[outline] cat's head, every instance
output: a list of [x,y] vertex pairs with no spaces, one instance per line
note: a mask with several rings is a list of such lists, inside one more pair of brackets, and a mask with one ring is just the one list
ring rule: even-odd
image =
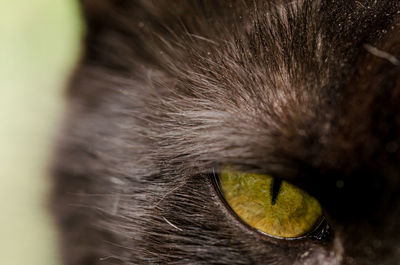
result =
[[[275,1],[269,4],[262,1],[84,1],[88,26],[86,54],[70,88],[69,114],[54,170],[55,179],[54,204],[63,233],[66,264],[364,264],[397,265],[400,259],[400,107],[400,65],[399,4],[395,1]],[[254,229],[232,211],[219,191],[218,180],[227,164],[241,171],[269,175],[289,182],[314,197],[321,206],[326,225],[318,233],[288,239],[269,236]]]

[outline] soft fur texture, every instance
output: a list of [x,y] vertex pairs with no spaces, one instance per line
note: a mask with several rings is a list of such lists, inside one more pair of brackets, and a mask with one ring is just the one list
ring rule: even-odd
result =
[[[62,232],[65,265],[120,264],[369,264],[399,265],[400,257],[400,158],[398,150],[400,143],[400,33],[400,2],[395,0],[278,1],[238,0],[85,0],[82,4],[88,27],[85,56],[77,71],[69,91],[69,113],[59,142],[58,155],[53,168],[55,184],[52,205]],[[320,200],[333,233],[331,237],[320,240],[308,238],[289,241],[270,238],[251,230],[236,219],[220,200],[212,184],[211,177],[225,164],[236,165],[244,170],[267,173],[286,179],[303,188]]]

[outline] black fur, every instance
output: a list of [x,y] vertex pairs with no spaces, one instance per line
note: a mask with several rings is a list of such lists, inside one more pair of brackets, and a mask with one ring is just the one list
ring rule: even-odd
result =
[[[64,262],[69,265],[118,264],[372,264],[398,265],[400,258],[400,158],[398,150],[400,143],[400,62],[400,3],[396,0],[279,1],[243,0],[85,0],[82,4],[87,23],[86,52],[69,90],[69,111],[54,166],[55,180],[52,205],[62,232]],[[320,200],[334,234],[327,240],[307,239],[288,241],[269,238],[247,228],[230,213],[217,195],[210,177],[223,164],[237,165],[245,170],[267,173],[290,181],[303,188]]]

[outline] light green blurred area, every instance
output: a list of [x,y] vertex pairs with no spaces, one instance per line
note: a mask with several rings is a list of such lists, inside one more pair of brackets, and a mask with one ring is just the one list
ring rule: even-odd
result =
[[77,61],[80,50],[81,24],[77,2],[73,0],[0,0],[0,265],[51,265],[58,264],[57,233],[49,213],[47,211],[47,197],[50,185],[49,178],[46,173],[51,155],[53,141],[64,109],[64,90],[72,69]]

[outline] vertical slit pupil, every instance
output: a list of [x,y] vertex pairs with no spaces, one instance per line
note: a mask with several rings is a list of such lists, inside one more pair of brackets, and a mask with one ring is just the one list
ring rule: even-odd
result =
[[273,205],[275,205],[276,201],[277,198],[282,184],[282,180],[281,179],[273,178],[273,181],[271,193],[272,197],[271,195],[272,200],[271,203]]

